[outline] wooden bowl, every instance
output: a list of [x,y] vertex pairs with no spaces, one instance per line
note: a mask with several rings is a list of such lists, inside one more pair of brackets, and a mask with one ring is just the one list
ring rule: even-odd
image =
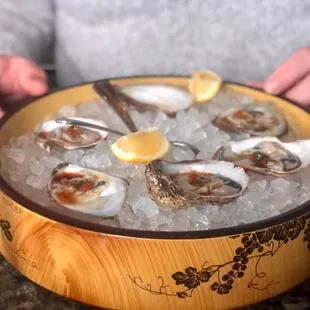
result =
[[[56,213],[51,209],[42,208],[37,204],[23,197],[0,178],[1,200],[0,212],[2,237],[0,239],[0,249],[5,258],[19,271],[34,282],[56,293],[85,303],[112,309],[231,309],[262,301],[292,288],[310,276],[310,202],[279,216],[251,224],[216,230],[189,232],[149,232],[92,225]],[[95,100],[97,96],[90,83],[55,92],[39,99],[26,106],[13,115],[7,116],[1,127],[0,136],[0,146],[8,143],[10,138],[33,130],[37,123],[49,117],[65,105],[75,105],[81,102]],[[310,137],[310,115],[290,102],[247,87],[225,82],[224,87],[252,96],[259,100],[266,100],[274,102],[284,114],[290,124],[299,123],[298,136]],[[117,84],[154,83],[165,83],[187,87],[188,78],[172,77],[142,77],[118,79],[112,81]]]

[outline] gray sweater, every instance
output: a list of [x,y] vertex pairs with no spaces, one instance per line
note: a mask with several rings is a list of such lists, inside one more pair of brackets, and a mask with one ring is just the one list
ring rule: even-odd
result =
[[51,52],[54,56],[59,85],[65,86],[101,78],[120,76],[154,74],[190,74],[193,69],[208,68],[217,72],[226,79],[242,82],[252,79],[263,80],[295,50],[310,45],[310,0],[123,0],[0,0],[0,53],[26,56],[38,62],[42,61]]

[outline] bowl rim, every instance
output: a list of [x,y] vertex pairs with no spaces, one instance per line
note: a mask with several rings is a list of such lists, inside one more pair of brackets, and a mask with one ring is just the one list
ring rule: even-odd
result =
[[[273,226],[280,225],[304,215],[310,211],[310,200],[297,207],[282,214],[263,220],[251,223],[230,227],[216,229],[197,231],[155,231],[139,230],[107,226],[101,224],[86,222],[82,220],[73,218],[67,215],[56,213],[51,209],[45,208],[25,197],[10,186],[0,174],[0,191],[6,195],[21,206],[41,216],[57,222],[77,228],[90,231],[92,232],[122,237],[126,237],[144,239],[160,239],[167,240],[175,239],[179,240],[186,239],[202,239],[226,237],[249,233],[249,232],[267,229]],[[135,75],[133,76],[126,76],[101,79],[77,84],[67,87],[51,91],[45,95],[30,101],[19,104],[8,112],[0,121],[0,132],[5,123],[9,119],[16,113],[34,102],[52,94],[100,81],[148,78],[190,78],[186,75]],[[248,88],[264,93],[265,92],[257,88],[240,83],[224,80],[223,84],[231,84]],[[296,106],[304,111],[309,112],[306,108],[300,106],[296,103],[281,96],[267,94],[274,97],[282,99],[291,104]]]

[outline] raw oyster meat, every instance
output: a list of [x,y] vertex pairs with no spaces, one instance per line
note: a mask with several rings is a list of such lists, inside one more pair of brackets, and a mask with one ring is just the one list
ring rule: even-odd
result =
[[214,160],[222,160],[231,162],[238,166],[248,170],[255,171],[264,174],[268,174],[282,177],[293,173],[309,165],[310,161],[310,140],[300,140],[293,142],[286,143],[282,142],[276,137],[257,137],[239,141],[233,141],[218,150],[213,157]]
[[48,190],[50,195],[57,203],[66,208],[83,213],[103,217],[111,217],[116,215],[123,205],[126,199],[127,193],[128,181],[124,179],[110,175],[101,171],[94,170],[83,168],[73,164],[63,163],[55,168],[48,183]]
[[[102,140],[106,139],[108,132],[100,130],[85,128],[81,126],[71,125],[67,125],[55,122],[57,120],[49,120],[42,123],[37,129],[35,133],[36,135],[36,142],[44,148],[49,149],[52,144],[57,145],[70,150],[72,149],[87,148],[97,145]],[[108,127],[104,122],[86,118],[71,118],[72,120],[76,120],[91,123],[105,127]]]
[[240,107],[231,109],[226,111],[217,117],[213,122],[214,125],[218,127],[218,128],[227,132],[237,133],[244,132],[248,133],[253,136],[271,136],[280,137],[286,134],[287,130],[287,123],[285,119],[280,112],[277,111],[266,104],[251,104]]

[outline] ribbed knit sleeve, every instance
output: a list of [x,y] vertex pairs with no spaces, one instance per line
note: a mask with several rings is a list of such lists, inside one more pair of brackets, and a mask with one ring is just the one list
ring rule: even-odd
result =
[[51,48],[53,40],[53,25],[54,19],[53,4],[53,0],[0,0],[0,54],[24,56],[36,61],[40,61],[41,57]]

